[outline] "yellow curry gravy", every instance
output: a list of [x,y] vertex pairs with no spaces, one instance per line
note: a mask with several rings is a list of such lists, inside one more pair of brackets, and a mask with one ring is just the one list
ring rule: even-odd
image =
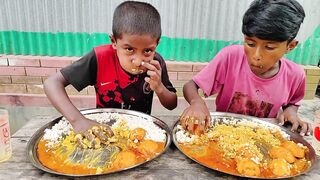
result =
[[[224,153],[220,150],[219,149],[218,142],[216,141],[211,141],[204,143],[201,145],[197,144],[179,143],[179,146],[182,151],[188,156],[192,158],[202,164],[210,168],[218,170],[227,173],[241,176],[241,175],[237,170],[237,164],[235,160],[233,159],[228,159],[224,157]],[[259,177],[264,178],[272,178],[277,177],[277,176],[273,174],[270,168],[266,168],[260,167],[260,173]],[[302,171],[296,171],[293,167],[291,170],[291,174],[289,175],[293,176],[297,174]],[[306,166],[300,170],[304,171],[310,166]]]
[[45,166],[50,169],[60,173],[78,175],[85,175],[101,173],[111,172],[127,168],[143,162],[152,158],[163,151],[165,144],[164,142],[157,142],[150,140],[143,140],[138,143],[137,147],[130,147],[126,150],[120,151],[120,153],[116,155],[115,160],[108,167],[107,165],[98,171],[97,172],[97,168],[90,168],[85,165],[86,164],[65,163],[65,160],[69,157],[61,156],[56,156],[55,154],[56,152],[46,147],[46,140],[41,140],[38,145],[37,152],[39,161]]

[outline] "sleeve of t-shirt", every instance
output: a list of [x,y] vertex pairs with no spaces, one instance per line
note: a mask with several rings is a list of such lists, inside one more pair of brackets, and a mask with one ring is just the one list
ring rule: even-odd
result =
[[162,82],[167,89],[172,92],[176,92],[176,89],[175,89],[170,81],[167,70],[166,64],[164,60],[161,56],[160,54],[156,53],[155,55],[155,59],[159,61],[161,68],[162,72],[161,76]]
[[68,66],[61,69],[60,71],[65,79],[76,89],[79,91],[90,85],[94,85],[96,83],[97,71],[97,59],[94,50],[92,50],[81,58],[72,64]]
[[202,89],[206,97],[210,96],[217,93],[222,90],[224,84],[227,71],[227,64],[229,55],[228,54],[228,50],[227,48],[223,48],[200,72],[195,75],[192,79],[200,89]]
[[301,77],[300,83],[298,85],[292,96],[290,97],[288,105],[291,105],[300,106],[305,94],[305,83],[306,85],[305,75],[303,72],[300,77]]

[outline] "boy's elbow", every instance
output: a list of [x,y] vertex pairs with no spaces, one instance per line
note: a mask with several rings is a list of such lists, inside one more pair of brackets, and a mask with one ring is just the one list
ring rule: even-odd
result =
[[174,110],[177,106],[177,97],[175,94],[175,99],[173,103],[172,103],[166,108],[169,110]]
[[169,110],[174,110],[177,106],[177,104],[173,104],[175,105],[172,105],[166,108]]
[[44,89],[49,88],[47,87],[51,84],[50,80],[51,82],[50,78],[50,77],[46,79],[43,84],[44,88]]
[[52,80],[52,77],[50,77],[48,78],[44,81],[43,86],[45,94],[48,94],[48,92],[51,88],[50,87],[54,85],[51,85],[55,82]]
[[60,77],[59,79],[59,74],[54,74],[56,75],[52,75],[47,78],[44,82],[43,84],[45,93],[47,94],[51,89],[59,88],[60,87],[64,87],[63,81],[62,81]]

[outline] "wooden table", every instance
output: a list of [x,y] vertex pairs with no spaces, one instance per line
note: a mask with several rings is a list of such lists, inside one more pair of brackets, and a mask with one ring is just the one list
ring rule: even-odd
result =
[[[236,177],[215,171],[204,167],[196,163],[185,156],[175,147],[173,143],[172,143],[169,149],[159,157],[148,163],[136,168],[119,173],[94,177],[91,179],[100,179],[104,178],[113,179],[165,179],[169,180],[174,179],[238,179]],[[29,161],[26,154],[27,143],[30,138],[35,132],[35,131],[46,123],[54,119],[56,117],[48,116],[42,116],[31,120],[22,128],[13,135],[11,140],[13,151],[13,155],[9,160],[0,164],[0,179],[67,179],[68,177],[54,175],[42,171],[34,167]],[[320,162],[319,156],[317,163],[313,169],[305,175],[301,175],[295,179],[309,179],[311,180],[320,179]],[[166,122],[171,128],[178,117],[174,115],[168,115],[166,116],[159,116],[157,117]],[[308,140],[311,140],[309,136]],[[82,179],[88,179],[87,177]]]

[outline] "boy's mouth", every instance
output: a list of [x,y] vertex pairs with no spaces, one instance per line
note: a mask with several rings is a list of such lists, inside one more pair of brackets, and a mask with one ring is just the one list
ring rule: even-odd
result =
[[260,74],[263,68],[263,66],[261,65],[252,65],[251,63],[250,68],[251,70],[254,74],[258,75],[256,74]]
[[137,74],[141,74],[145,71],[144,70],[138,67],[136,68],[132,68],[131,71],[132,73]]
[[[143,60],[139,66],[133,66],[135,67],[131,69],[131,73],[136,74],[141,74],[145,72],[146,70],[147,69],[143,66],[145,63]],[[134,60],[131,61],[134,62]]]
[[256,69],[263,69],[263,66],[261,65],[255,65],[251,64],[250,67]]

